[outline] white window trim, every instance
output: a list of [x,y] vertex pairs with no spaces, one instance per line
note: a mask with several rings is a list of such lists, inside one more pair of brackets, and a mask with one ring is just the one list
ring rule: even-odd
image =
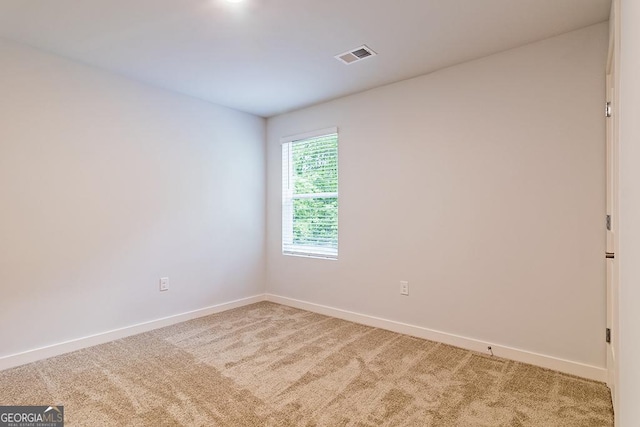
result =
[[[293,225],[293,200],[297,199],[312,198],[338,198],[338,192],[332,193],[323,193],[311,194],[293,195],[293,188],[289,185],[285,188],[282,184],[282,206],[283,210],[282,215],[282,240],[283,254],[293,256],[337,260],[339,250],[330,248],[324,248],[313,246],[293,245],[293,241],[285,242],[285,236],[289,236],[293,240],[293,233],[291,229],[285,234],[284,229],[285,224]],[[338,127],[331,127],[309,132],[282,137],[280,141],[282,145],[331,134],[338,134]],[[292,153],[289,149],[287,164],[290,169],[292,168]],[[291,247],[295,247],[295,250],[284,250],[285,244]],[[292,170],[289,170],[286,178],[283,175],[282,179],[289,179]],[[288,217],[286,222],[284,217]]]
[[338,134],[338,128],[336,127],[327,128],[318,130],[284,137],[281,138],[281,144],[289,143],[312,138],[318,137],[330,134]]

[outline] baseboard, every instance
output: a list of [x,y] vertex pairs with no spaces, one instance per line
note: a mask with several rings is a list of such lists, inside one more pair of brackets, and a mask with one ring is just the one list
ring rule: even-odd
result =
[[603,368],[509,347],[485,342],[471,338],[456,335],[408,324],[321,305],[266,293],[265,299],[272,302],[362,324],[412,336],[439,342],[482,353],[488,353],[487,347],[491,345],[494,356],[534,365],[580,377],[602,382],[607,382],[607,370]]
[[265,300],[264,294],[250,297],[210,306],[205,308],[183,313],[101,333],[72,340],[23,352],[0,357],[0,371],[25,364],[52,357],[89,347],[149,331],[193,319],[248,305]]
[[487,354],[487,346],[491,346],[495,356],[530,364],[601,382],[607,382],[607,369],[504,346],[395,321],[271,294],[262,294],[200,309],[97,334],[15,354],[0,357],[0,370],[3,370],[93,346],[197,318],[225,311],[266,300],[276,303],[387,330],[439,342]]

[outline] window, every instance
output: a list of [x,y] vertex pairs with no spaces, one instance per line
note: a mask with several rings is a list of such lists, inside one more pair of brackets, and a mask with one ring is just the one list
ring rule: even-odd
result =
[[282,221],[282,248],[284,254],[313,256],[337,259],[338,251],[338,137],[336,127],[295,137],[283,138],[282,151],[283,176]]

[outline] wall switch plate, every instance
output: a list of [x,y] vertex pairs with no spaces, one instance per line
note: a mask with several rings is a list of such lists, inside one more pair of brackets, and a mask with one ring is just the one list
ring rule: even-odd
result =
[[168,291],[169,289],[169,278],[167,277],[165,277],[160,279],[160,285],[159,289],[161,292],[164,291]]
[[407,281],[400,281],[400,294],[403,295],[408,296],[409,294],[409,285]]

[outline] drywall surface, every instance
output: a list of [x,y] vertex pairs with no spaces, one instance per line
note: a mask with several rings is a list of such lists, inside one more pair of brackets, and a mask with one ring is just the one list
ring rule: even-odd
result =
[[[0,357],[258,294],[264,293],[264,283],[265,123],[263,119],[148,86],[6,41],[0,41],[0,318]],[[170,291],[159,293],[159,277],[170,277]]]
[[621,427],[631,427],[640,425],[640,343],[640,285],[640,155],[640,83],[637,78],[640,73],[640,55],[638,54],[640,45],[640,5],[637,1],[623,0],[621,5],[620,98],[620,199],[619,251],[616,255],[620,266],[619,335],[619,350],[618,354],[619,380],[617,391],[619,410],[616,414],[616,423]]
[[[268,188],[267,201],[267,293],[396,321],[598,367],[605,366],[605,270],[604,80],[608,27],[601,24],[416,78],[269,119],[267,123]],[[288,256],[281,254],[281,137],[334,126],[339,126],[339,260],[335,261]],[[400,280],[409,281],[410,296],[400,296]],[[375,59],[354,66],[375,66]]]

